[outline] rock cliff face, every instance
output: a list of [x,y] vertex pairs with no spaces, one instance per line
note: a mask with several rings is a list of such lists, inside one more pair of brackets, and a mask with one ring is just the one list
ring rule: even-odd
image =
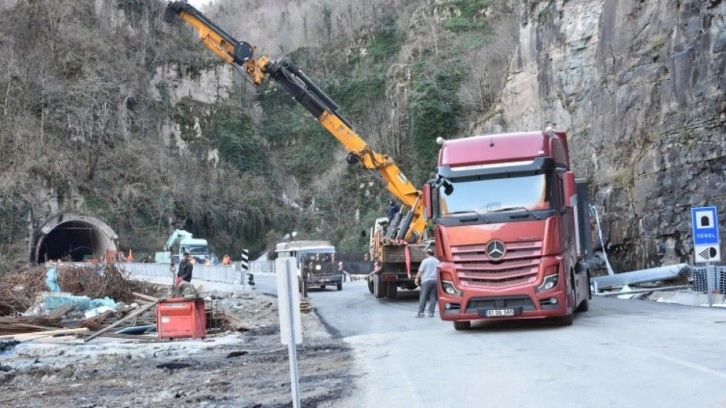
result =
[[512,61],[509,77],[501,98],[499,114],[476,129],[475,133],[539,129],[551,121],[560,129],[568,132],[574,169],[579,177],[587,177],[591,183],[591,198],[604,220],[605,240],[614,253],[616,272],[693,260],[690,207],[709,205],[719,207],[722,260],[726,261],[724,240],[726,233],[726,165],[726,2],[719,0],[578,0],[528,1],[522,7],[519,48]]

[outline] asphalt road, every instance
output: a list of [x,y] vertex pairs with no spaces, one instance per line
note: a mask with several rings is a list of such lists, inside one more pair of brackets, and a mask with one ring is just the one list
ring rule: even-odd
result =
[[[354,395],[335,406],[348,407],[578,407],[726,407],[726,310],[608,298],[594,298],[589,312],[577,315],[573,327],[559,327],[541,322],[497,322],[474,325],[470,331],[454,331],[452,324],[433,318],[415,318],[417,292],[403,293],[404,299],[385,301],[374,299],[363,282],[345,282],[343,292],[330,289],[308,293],[321,319],[354,349],[358,378]],[[257,290],[274,293],[274,276],[258,276]]]

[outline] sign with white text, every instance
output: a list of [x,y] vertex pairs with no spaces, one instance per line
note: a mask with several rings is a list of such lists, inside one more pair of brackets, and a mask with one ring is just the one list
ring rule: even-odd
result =
[[704,263],[717,262],[721,260],[720,253],[719,227],[716,207],[698,207],[692,209],[692,222],[694,246],[694,263]]

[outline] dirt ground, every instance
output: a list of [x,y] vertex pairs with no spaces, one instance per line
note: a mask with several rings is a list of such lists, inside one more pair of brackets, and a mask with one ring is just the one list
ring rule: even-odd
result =
[[[255,407],[292,407],[288,348],[280,342],[277,303],[276,298],[253,292],[237,294],[202,293],[203,297],[213,295],[217,306],[240,318],[250,330],[241,332],[234,331],[211,335],[206,339],[163,341],[148,339],[130,340],[99,337],[84,344],[82,340],[69,337],[0,344],[0,407]],[[302,314],[303,344],[297,346],[299,385],[302,407],[331,407],[350,394],[354,379],[350,369],[353,364],[351,352],[342,340],[332,337],[313,312]]]

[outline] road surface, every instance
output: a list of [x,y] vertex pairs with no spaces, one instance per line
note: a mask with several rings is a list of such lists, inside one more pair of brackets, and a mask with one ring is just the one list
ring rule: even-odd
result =
[[[726,310],[608,298],[594,298],[589,312],[577,315],[573,327],[560,327],[540,322],[530,322],[474,324],[470,331],[454,331],[452,324],[433,318],[416,318],[417,292],[403,292],[404,299],[393,301],[377,300],[369,293],[365,282],[345,282],[343,290],[310,291],[309,295],[321,319],[353,348],[356,358],[357,383],[353,396],[335,405],[342,407],[559,407],[726,407]],[[257,290],[273,293],[275,284],[273,276],[258,276]]]

